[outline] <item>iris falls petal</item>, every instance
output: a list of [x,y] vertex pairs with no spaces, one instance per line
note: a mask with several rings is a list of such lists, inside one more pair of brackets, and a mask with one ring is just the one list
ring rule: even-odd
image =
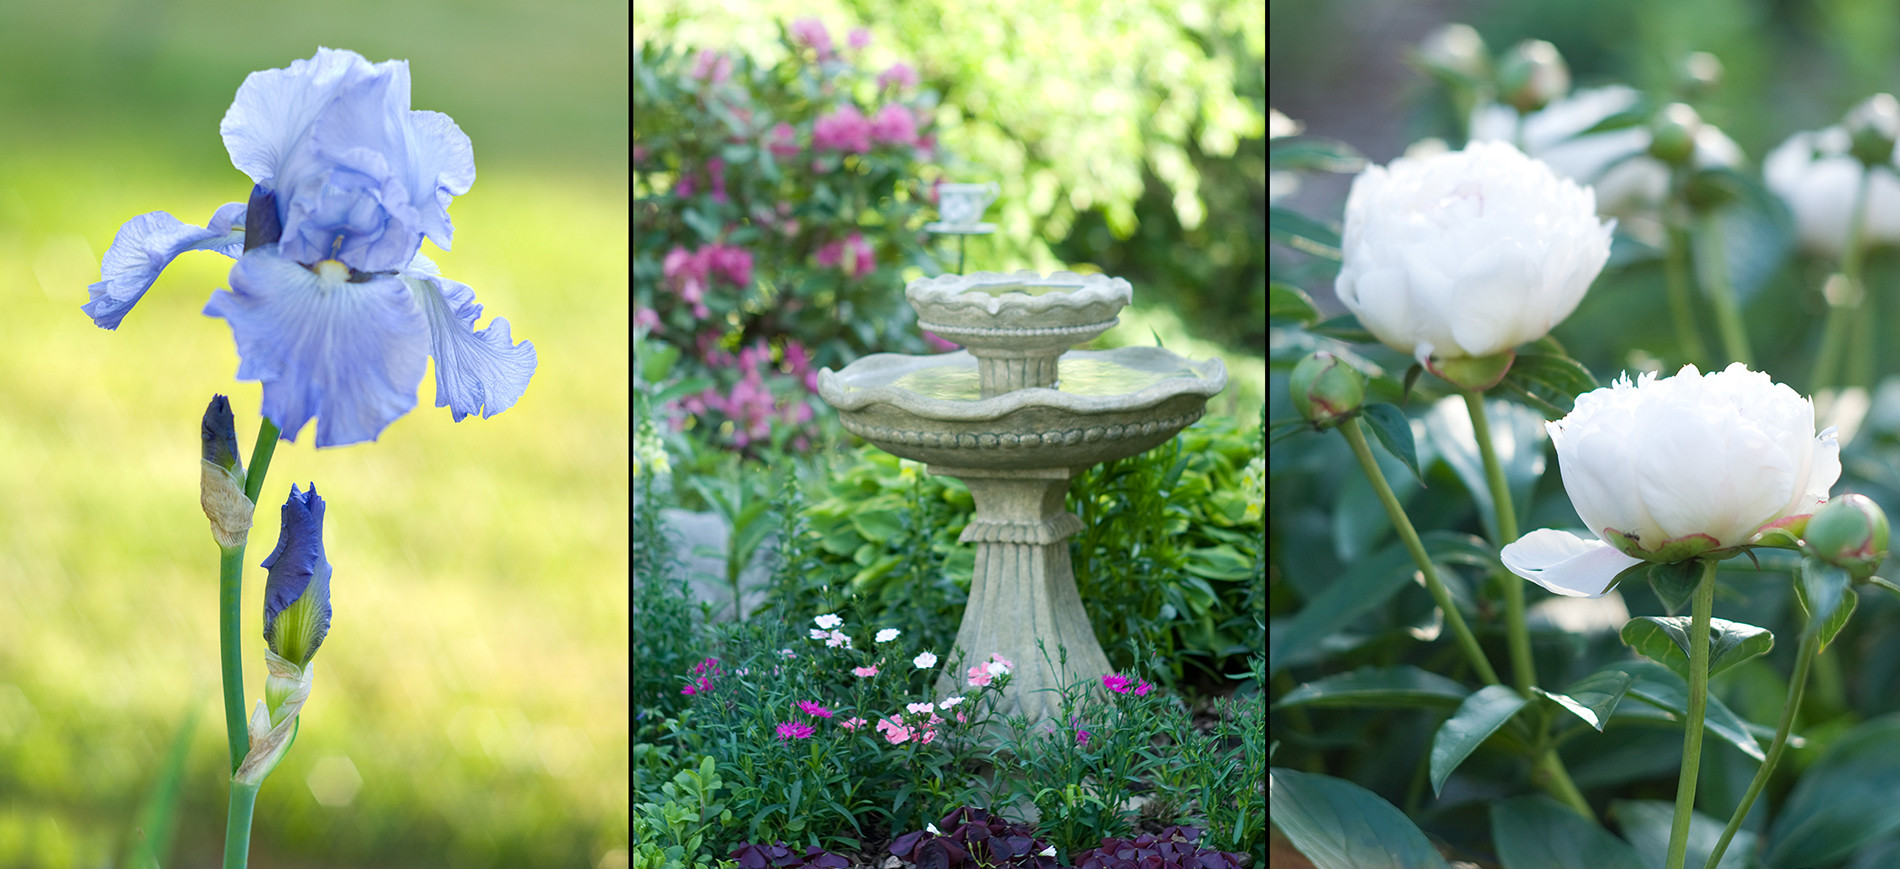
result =
[[510,408],[526,390],[538,361],[532,342],[512,343],[508,321],[495,317],[484,330],[473,329],[483,310],[469,286],[436,274],[433,263],[420,257],[403,276],[427,316],[437,384],[436,407],[449,406],[455,422],[474,412],[487,418]]
[[245,204],[233,202],[220,207],[206,227],[192,226],[165,212],[152,212],[132,218],[120,228],[102,260],[102,280],[89,285],[90,301],[81,309],[104,329],[116,329],[124,317],[151,287],[164,268],[179,255],[189,250],[215,250],[235,258],[241,251],[243,243],[242,223],[246,208]]
[[273,246],[245,253],[231,272],[231,290],[214,292],[203,313],[228,320],[242,360],[236,377],[263,382],[262,411],[290,441],[315,416],[317,447],[374,441],[392,421],[412,409],[430,348],[428,322],[407,284],[392,275],[358,275],[354,281],[340,262],[324,261],[313,270],[282,258]]

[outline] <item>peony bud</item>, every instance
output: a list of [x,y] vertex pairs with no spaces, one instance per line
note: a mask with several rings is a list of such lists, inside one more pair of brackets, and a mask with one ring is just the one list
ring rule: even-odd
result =
[[1889,539],[1889,524],[1884,512],[1875,502],[1862,494],[1846,494],[1833,499],[1815,513],[1807,524],[1804,535],[1807,552],[1823,561],[1846,570],[1857,578],[1869,577],[1886,557]]
[[1644,561],[1667,563],[1734,552],[1770,526],[1785,525],[1818,509],[1840,475],[1839,446],[1833,428],[1816,434],[1812,404],[1788,387],[1737,362],[1723,371],[1705,375],[1686,365],[1676,376],[1658,379],[1653,372],[1578,396],[1572,413],[1546,425],[1557,452],[1564,485],[1580,518],[1598,539],[1587,539],[1561,530],[1539,529],[1504,547],[1500,557],[1509,570],[1557,594],[1594,598],[1608,591],[1621,571]]
[[1688,166],[1693,158],[1698,137],[1704,125],[1694,109],[1684,103],[1674,103],[1662,108],[1652,125],[1652,139],[1647,153],[1668,164],[1677,167]]
[[1869,97],[1849,111],[1843,123],[1850,137],[1850,154],[1869,168],[1893,163],[1895,141],[1900,138],[1900,103],[1892,94],[1880,93]]
[[1386,167],[1370,166],[1353,181],[1346,205],[1342,247],[1343,261],[1335,286],[1340,301],[1384,344],[1420,359],[1494,356],[1543,337],[1574,310],[1608,258],[1613,224],[1597,219],[1593,194],[1504,142],[1473,142],[1463,150],[1419,159],[1399,158]]
[[1435,30],[1420,43],[1418,50],[1418,60],[1429,69],[1474,83],[1486,80],[1490,75],[1490,62],[1483,39],[1475,28],[1463,23],[1449,23]]
[[1357,413],[1363,404],[1365,395],[1365,379],[1360,372],[1331,353],[1320,351],[1309,355],[1296,365],[1289,377],[1289,387],[1296,410],[1318,429],[1330,428]]
[[1720,60],[1712,53],[1697,51],[1687,55],[1677,70],[1679,88],[1688,97],[1699,97],[1712,92],[1720,83],[1724,70]]
[[1501,60],[1498,77],[1499,91],[1505,102],[1524,114],[1536,111],[1567,94],[1570,86],[1570,75],[1567,65],[1553,44],[1540,40],[1526,40],[1515,47]]

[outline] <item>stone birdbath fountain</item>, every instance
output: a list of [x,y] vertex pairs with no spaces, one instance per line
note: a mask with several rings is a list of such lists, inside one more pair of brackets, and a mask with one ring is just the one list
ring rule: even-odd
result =
[[[926,464],[928,472],[964,480],[974,499],[975,513],[959,540],[978,546],[968,601],[956,643],[966,669],[998,654],[1014,664],[1011,682],[998,711],[1025,713],[1032,722],[1055,717],[1059,698],[1043,690],[1084,678],[1095,684],[1111,671],[1076,590],[1067,541],[1083,525],[1062,507],[1070,480],[1093,464],[1128,457],[1158,446],[1202,416],[1206,401],[1223,389],[1228,378],[1221,360],[1191,361],[1159,347],[1125,347],[1102,351],[1067,350],[1112,328],[1133,295],[1128,281],[1101,275],[978,272],[915,280],[905,294],[918,316],[920,326],[967,349],[934,356],[875,354],[818,375],[819,396],[838,411],[844,428],[890,453]],[[940,696],[965,691],[960,673],[945,672],[936,686]],[[1067,648],[1067,672],[1058,672],[1058,648]]]

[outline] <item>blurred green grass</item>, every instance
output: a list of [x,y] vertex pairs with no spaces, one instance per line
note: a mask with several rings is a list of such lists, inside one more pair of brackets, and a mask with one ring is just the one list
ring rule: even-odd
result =
[[539,366],[522,401],[498,417],[453,423],[426,373],[415,408],[372,444],[313,451],[310,428],[274,456],[248,551],[243,610],[247,697],[262,694],[262,561],[277,539],[277,512],[291,484],[315,482],[326,501],[335,613],[298,743],[258,800],[252,866],[623,866],[627,849],[627,264],[625,8],[597,3],[489,4],[341,5],[326,13],[243,3],[0,6],[0,291],[9,330],[0,345],[0,867],[105,866],[120,850],[139,802],[188,708],[201,709],[186,776],[177,849],[164,866],[214,865],[222,846],[224,732],[217,693],[216,549],[197,504],[197,421],[213,392],[231,395],[246,453],[256,433],[259,386],[233,380],[238,361],[227,325],[199,313],[230,261],[200,252],[178,260],[115,333],[97,329],[78,309],[119,224],[152,209],[202,223],[220,203],[245,198],[250,182],[228,164],[215,128],[244,73],[309,56],[317,43],[412,60],[416,107],[449,112],[475,141],[478,181],[453,207],[455,252],[425,251],[538,350]]

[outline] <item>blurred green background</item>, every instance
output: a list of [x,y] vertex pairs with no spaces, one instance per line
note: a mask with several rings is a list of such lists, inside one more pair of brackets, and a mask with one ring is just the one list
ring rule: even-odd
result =
[[[1194,354],[1224,347],[1233,374],[1251,395],[1263,395],[1266,324],[1265,8],[1253,0],[1139,0],[968,3],[945,0],[733,0],[716,4],[647,0],[633,7],[634,39],[682,49],[738,49],[767,65],[784,57],[779,27],[799,18],[818,18],[841,49],[851,29],[863,27],[873,36],[861,63],[875,72],[902,61],[918,70],[922,87],[941,93],[935,133],[953,157],[944,163],[947,180],[1000,183],[1000,197],[986,215],[1000,231],[968,241],[967,271],[1080,267],[1130,279],[1136,294],[1122,321],[1138,318],[1138,343],[1151,343],[1151,328],[1172,348]],[[955,263],[954,244],[942,241],[946,261]]]
[[0,867],[116,866],[138,806],[179,726],[194,711],[175,848],[164,866],[215,866],[222,846],[226,784],[217,659],[217,553],[198,505],[198,420],[213,392],[231,394],[246,455],[258,425],[259,386],[233,380],[238,362],[228,326],[199,312],[230,266],[220,255],[195,252],[177,261],[116,333],[97,329],[78,309],[121,222],[156,209],[202,224],[220,203],[245,199],[251,182],[229,165],[216,128],[245,74],[311,56],[320,44],[411,62],[414,107],[449,113],[474,142],[479,179],[453,206],[456,251],[426,251],[538,349],[539,365],[524,398],[501,416],[452,423],[425,374],[417,407],[372,444],[313,451],[310,431],[276,451],[248,551],[243,610],[247,696],[262,693],[261,562],[277,539],[277,512],[292,482],[314,482],[329,504],[325,528],[336,612],[297,745],[260,793],[252,849],[252,867],[606,867],[626,865],[627,806],[627,5],[617,2],[470,2],[298,6],[229,2],[0,3],[0,300],[10,329],[0,348]]

